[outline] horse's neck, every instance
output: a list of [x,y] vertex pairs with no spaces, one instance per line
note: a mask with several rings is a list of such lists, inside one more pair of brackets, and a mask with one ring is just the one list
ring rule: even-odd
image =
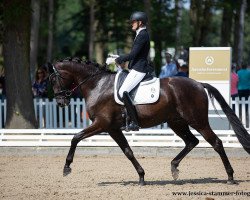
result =
[[86,85],[83,85],[82,90],[83,95],[85,99],[98,99],[98,97],[105,94],[106,95],[111,95],[113,94],[114,86],[115,74],[106,74],[104,75],[99,78],[98,74],[96,79],[94,76],[93,76],[91,80],[88,81]]

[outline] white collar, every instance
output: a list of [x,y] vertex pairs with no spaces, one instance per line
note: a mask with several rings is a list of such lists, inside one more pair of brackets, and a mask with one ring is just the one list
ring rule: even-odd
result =
[[137,31],[136,29],[136,37],[140,32],[141,31],[143,30],[146,29],[145,25],[144,27],[140,27]]

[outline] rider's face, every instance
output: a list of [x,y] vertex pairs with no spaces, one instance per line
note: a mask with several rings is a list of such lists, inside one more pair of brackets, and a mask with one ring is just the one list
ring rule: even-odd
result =
[[132,30],[135,31],[136,31],[138,24],[137,26],[137,21],[133,21],[131,22]]
[[142,25],[142,22],[140,21],[133,21],[131,22],[132,30],[135,31]]

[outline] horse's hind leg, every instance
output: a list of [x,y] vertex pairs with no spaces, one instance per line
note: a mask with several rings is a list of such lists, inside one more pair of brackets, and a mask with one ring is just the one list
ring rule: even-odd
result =
[[219,154],[221,158],[225,168],[228,176],[228,180],[227,183],[229,184],[233,184],[237,183],[234,180],[233,175],[234,171],[229,161],[224,149],[222,142],[218,137],[212,130],[209,125],[204,129],[200,130],[196,130],[201,133],[201,134],[209,144],[211,144],[215,151]]
[[130,147],[126,139],[121,130],[117,129],[119,130],[113,131],[109,131],[110,136],[112,137],[119,146],[128,159],[131,161],[137,172],[139,176],[139,185],[145,185],[144,177],[145,173],[143,168],[141,166],[137,160],[134,156],[133,152]]
[[174,181],[178,179],[179,171],[177,168],[182,159],[197,145],[198,145],[199,141],[191,132],[188,126],[189,125],[186,125],[185,121],[180,122],[179,120],[178,123],[174,122],[172,122],[168,123],[171,129],[181,138],[182,138],[185,143],[185,147],[171,162],[171,170]]

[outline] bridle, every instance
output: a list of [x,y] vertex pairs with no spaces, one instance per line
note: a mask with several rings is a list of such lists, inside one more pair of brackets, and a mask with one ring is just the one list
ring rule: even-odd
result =
[[[72,89],[63,89],[60,91],[56,93],[54,93],[54,97],[57,99],[69,99],[73,92],[86,82],[99,74],[101,73],[96,73],[98,74],[93,74],[85,79]],[[62,76],[58,70],[54,67],[54,65],[52,65],[53,67],[53,71],[54,71],[49,77],[49,78],[51,85],[53,85],[52,80],[55,76],[57,82],[59,82],[60,88],[63,88],[61,81],[61,79],[63,79],[70,80]]]

